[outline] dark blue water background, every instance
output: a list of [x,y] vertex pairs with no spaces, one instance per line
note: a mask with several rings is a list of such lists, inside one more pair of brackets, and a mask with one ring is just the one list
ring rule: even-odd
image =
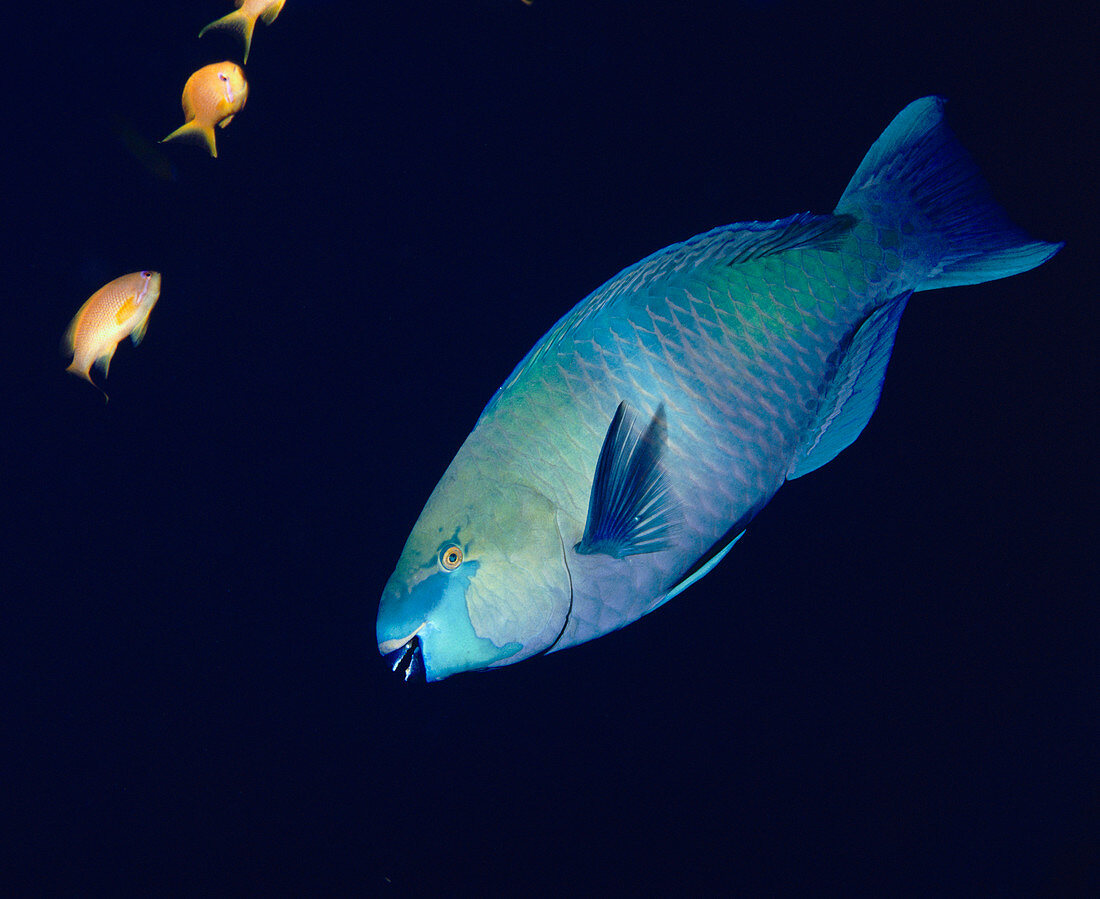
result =
[[[219,159],[182,143],[134,154],[119,133],[155,140],[182,123],[178,94],[191,70],[241,53],[230,34],[195,35],[229,3],[101,3],[23,10],[6,27],[4,219],[6,525],[2,627],[7,856],[0,878],[26,893],[515,895],[547,889],[664,895],[707,889],[746,894],[1002,895],[1076,891],[1095,881],[1100,808],[1096,592],[1096,27],[1090,20],[1039,2],[737,3],[476,0],[420,3],[289,2],[278,20],[254,35],[248,107],[218,137]],[[512,668],[417,689],[397,682],[375,654],[376,601],[423,502],[488,398],[524,352],[568,307],[619,269],[661,246],[725,222],[831,209],[866,148],[905,103],[930,92],[950,97],[950,119],[1014,218],[1037,237],[1068,242],[1048,266],[1005,282],[918,295],[905,315],[880,408],[861,440],[825,469],[783,489],[717,571],[650,618],[594,643]],[[77,306],[107,279],[145,267],[163,271],[163,293],[141,348],[120,347],[108,383],[110,404],[65,371],[56,343]]]

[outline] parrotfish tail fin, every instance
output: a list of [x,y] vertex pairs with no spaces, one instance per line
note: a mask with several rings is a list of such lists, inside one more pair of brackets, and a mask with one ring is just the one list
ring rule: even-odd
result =
[[178,128],[165,137],[161,139],[161,143],[177,139],[184,138],[198,141],[206,145],[212,157],[217,157],[214,131],[212,126],[204,126],[196,120],[191,120]]
[[244,43],[243,63],[247,64],[250,45],[255,24],[255,17],[247,14],[242,9],[238,9],[233,12],[206,25],[199,33],[200,39],[208,30],[219,29],[224,29],[237,32],[241,37]]
[[884,228],[896,228],[904,235],[915,232],[915,237],[903,238],[902,255],[919,265],[920,277],[913,289],[919,290],[975,284],[1023,273],[1050,259],[1064,244],[1034,241],[1012,224],[992,196],[974,161],[944,122],[944,99],[933,96],[916,100],[901,111],[871,147],[841,197],[835,212],[870,219]]

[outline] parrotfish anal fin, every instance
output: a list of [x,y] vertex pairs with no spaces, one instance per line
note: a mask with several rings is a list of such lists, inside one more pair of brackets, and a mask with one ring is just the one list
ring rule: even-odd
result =
[[669,539],[678,527],[680,512],[670,493],[661,463],[666,441],[666,428],[663,405],[659,407],[644,432],[639,436],[634,424],[634,417],[621,401],[608,429],[598,460],[591,492],[588,516],[582,540],[574,546],[575,551],[582,554],[603,553],[619,559],[629,555],[659,551],[669,546]]
[[751,513],[739,521],[722,539],[718,541],[712,549],[701,557],[669,591],[663,595],[653,608],[658,608],[685,590],[706,575],[716,567],[745,533],[747,521],[754,517]]
[[817,418],[805,442],[788,470],[787,479],[793,479],[813,471],[829,462],[854,441],[866,426],[877,406],[899,323],[912,291],[896,297],[872,313],[855,333],[819,407]]

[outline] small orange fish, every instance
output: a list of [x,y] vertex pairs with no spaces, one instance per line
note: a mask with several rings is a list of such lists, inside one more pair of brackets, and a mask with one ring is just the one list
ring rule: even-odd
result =
[[150,313],[159,298],[161,283],[161,273],[147,270],[124,275],[111,281],[95,292],[78,310],[63,338],[63,350],[74,357],[66,370],[85,379],[107,396],[106,392],[92,381],[90,370],[94,362],[107,377],[110,363],[119,342],[129,336],[136,347],[145,335]]
[[241,34],[245,44],[243,62],[247,64],[252,36],[256,20],[260,18],[268,25],[274,21],[284,6],[285,0],[234,0],[237,10],[205,26],[199,33],[200,39],[208,30],[222,28],[236,31]]
[[182,95],[182,104],[186,120],[185,124],[162,139],[163,142],[182,137],[198,138],[204,141],[213,157],[217,156],[214,129],[214,124],[224,128],[231,122],[235,114],[243,108],[247,100],[248,86],[242,69],[233,62],[223,62],[205,66],[192,74],[185,84]]

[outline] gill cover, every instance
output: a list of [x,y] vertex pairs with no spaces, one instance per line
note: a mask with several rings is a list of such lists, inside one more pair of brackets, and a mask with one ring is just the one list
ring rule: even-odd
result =
[[563,631],[571,601],[570,579],[553,506],[541,493],[522,485],[486,481],[465,468],[461,451],[427,503],[384,590],[377,620],[377,639],[380,653],[393,657],[395,670],[403,670],[407,679],[421,664],[427,681],[434,681],[462,671],[477,670],[518,661],[550,648]]

